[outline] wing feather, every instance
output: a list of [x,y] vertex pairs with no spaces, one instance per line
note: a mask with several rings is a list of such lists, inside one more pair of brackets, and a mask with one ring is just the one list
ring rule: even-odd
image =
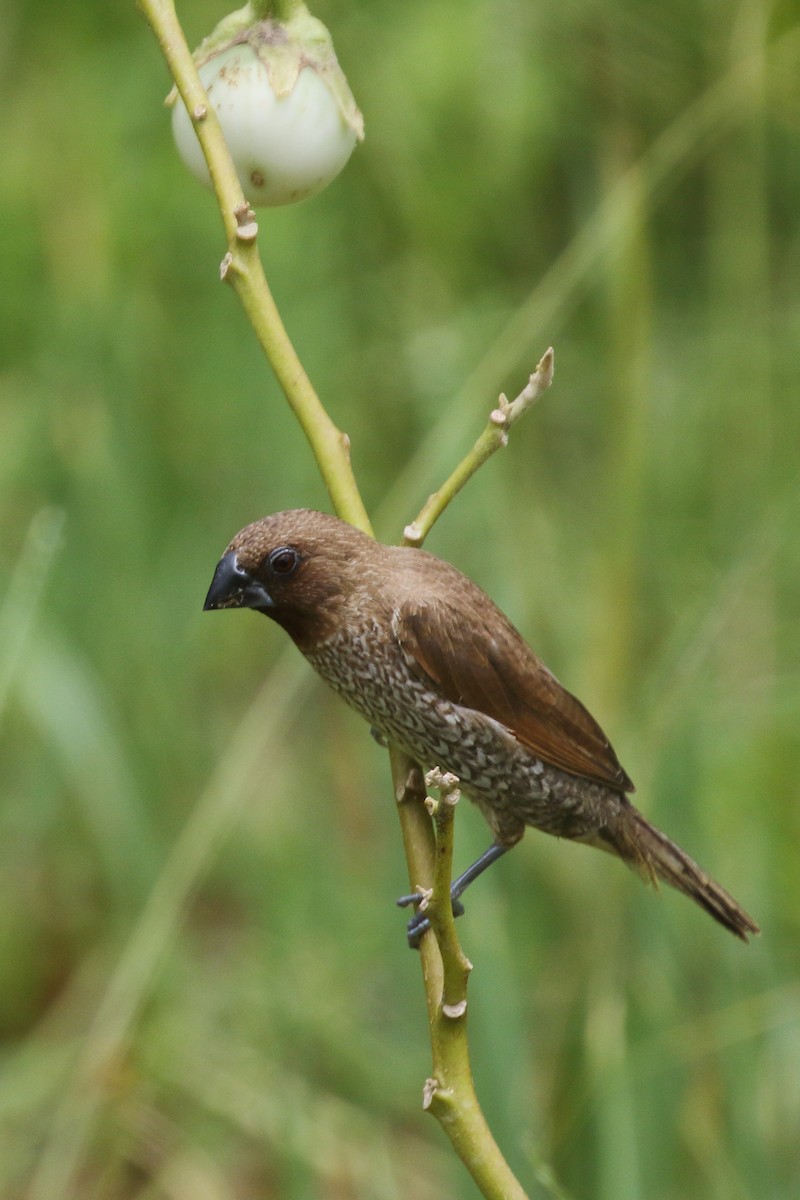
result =
[[564,771],[603,783],[624,793],[635,790],[602,729],[579,700],[566,690],[542,663],[506,618],[481,592],[481,607],[471,605],[463,593],[456,608],[437,599],[406,602],[397,615],[396,630],[404,651],[420,671],[450,701],[484,713],[499,721],[538,758]]

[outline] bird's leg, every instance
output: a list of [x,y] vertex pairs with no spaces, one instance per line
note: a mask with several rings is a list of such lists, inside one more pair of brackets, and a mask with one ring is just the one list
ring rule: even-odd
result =
[[[460,875],[453,881],[450,891],[453,913],[456,918],[465,911],[459,899],[467,887],[510,848],[494,842],[485,852]],[[430,927],[430,919],[422,912],[418,912],[407,925],[408,942],[411,948],[418,948],[421,937]],[[404,907],[420,904],[424,894],[417,892],[397,898],[397,906]]]

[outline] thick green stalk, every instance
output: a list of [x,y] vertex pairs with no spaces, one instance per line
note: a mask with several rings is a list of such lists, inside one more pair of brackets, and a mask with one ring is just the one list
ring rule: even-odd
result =
[[257,20],[265,20],[269,18],[283,23],[289,20],[300,10],[307,8],[302,0],[250,0],[250,5]]
[[423,1090],[423,1107],[437,1118],[484,1196],[492,1200],[525,1200],[526,1194],[507,1164],[484,1117],[474,1087],[469,1052],[467,1018],[467,982],[471,966],[459,945],[450,899],[454,825],[453,789],[445,776],[442,782],[442,797],[436,804],[433,826],[426,810],[426,795],[418,767],[400,751],[390,750],[393,778],[400,781],[396,794],[400,810],[411,888],[429,893],[426,910],[432,929],[422,937],[420,948],[433,1059],[431,1075]]
[[[221,269],[222,278],[233,286],[310,445],[338,516],[371,534],[371,526],[351,468],[348,439],[330,419],[305,372],[286,331],[266,280],[256,244],[258,228],[241,188],[215,114],[208,101],[171,0],[139,0],[142,8],[159,42],[200,141],[218,201],[228,242]],[[436,1115],[484,1195],[499,1200],[502,1196],[517,1200],[525,1195],[505,1162],[483,1117],[473,1086],[466,1028],[466,971],[447,902],[444,917],[440,901],[435,926],[441,936],[445,965],[435,935],[422,938],[421,956],[431,1036],[434,1076],[425,1087],[426,1108]],[[439,895],[448,895],[452,849],[452,819],[436,845],[422,795],[408,782],[414,778],[413,763],[397,751],[391,751],[392,771],[411,883],[426,886],[437,876]],[[296,9],[298,0],[256,0],[253,11]],[[463,1009],[450,993],[463,987]]]
[[223,221],[229,247],[221,265],[221,277],[234,288],[252,324],[259,341],[310,444],[337,515],[367,532],[372,529],[351,469],[348,436],[336,427],[321,403],[290,340],[266,280],[257,247],[258,226],[244,196],[215,111],[209,103],[171,0],[141,0],[141,7],[158,40],[203,149]]

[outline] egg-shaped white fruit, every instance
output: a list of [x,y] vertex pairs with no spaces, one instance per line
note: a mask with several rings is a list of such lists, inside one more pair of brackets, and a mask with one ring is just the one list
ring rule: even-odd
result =
[[[277,206],[300,201],[320,191],[339,174],[353,151],[357,133],[346,121],[330,89],[312,66],[302,68],[291,91],[285,96],[275,95],[267,67],[250,45],[244,44],[230,46],[201,66],[200,77],[221,124],[245,197],[251,206]],[[180,156],[196,177],[210,188],[211,181],[201,147],[182,100],[178,97],[173,108],[173,132]]]

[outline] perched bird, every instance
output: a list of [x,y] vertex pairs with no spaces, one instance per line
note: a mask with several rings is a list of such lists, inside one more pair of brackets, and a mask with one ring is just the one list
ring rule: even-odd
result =
[[[421,549],[382,545],[336,517],[309,510],[279,512],[249,525],[235,536],[217,566],[204,609],[246,607],[264,613],[282,626],[318,673],[382,735],[423,765],[454,773],[486,819],[493,835],[493,845],[453,885],[453,902],[479,873],[521,839],[527,825],[612,852],[650,881],[663,880],[691,898],[745,942],[759,927],[737,902],[688,855],[644,818],[627,797],[634,789],[605,734],[586,708],[560,684],[489,597],[455,568]],[[428,923],[419,913],[408,928],[413,945]]]

